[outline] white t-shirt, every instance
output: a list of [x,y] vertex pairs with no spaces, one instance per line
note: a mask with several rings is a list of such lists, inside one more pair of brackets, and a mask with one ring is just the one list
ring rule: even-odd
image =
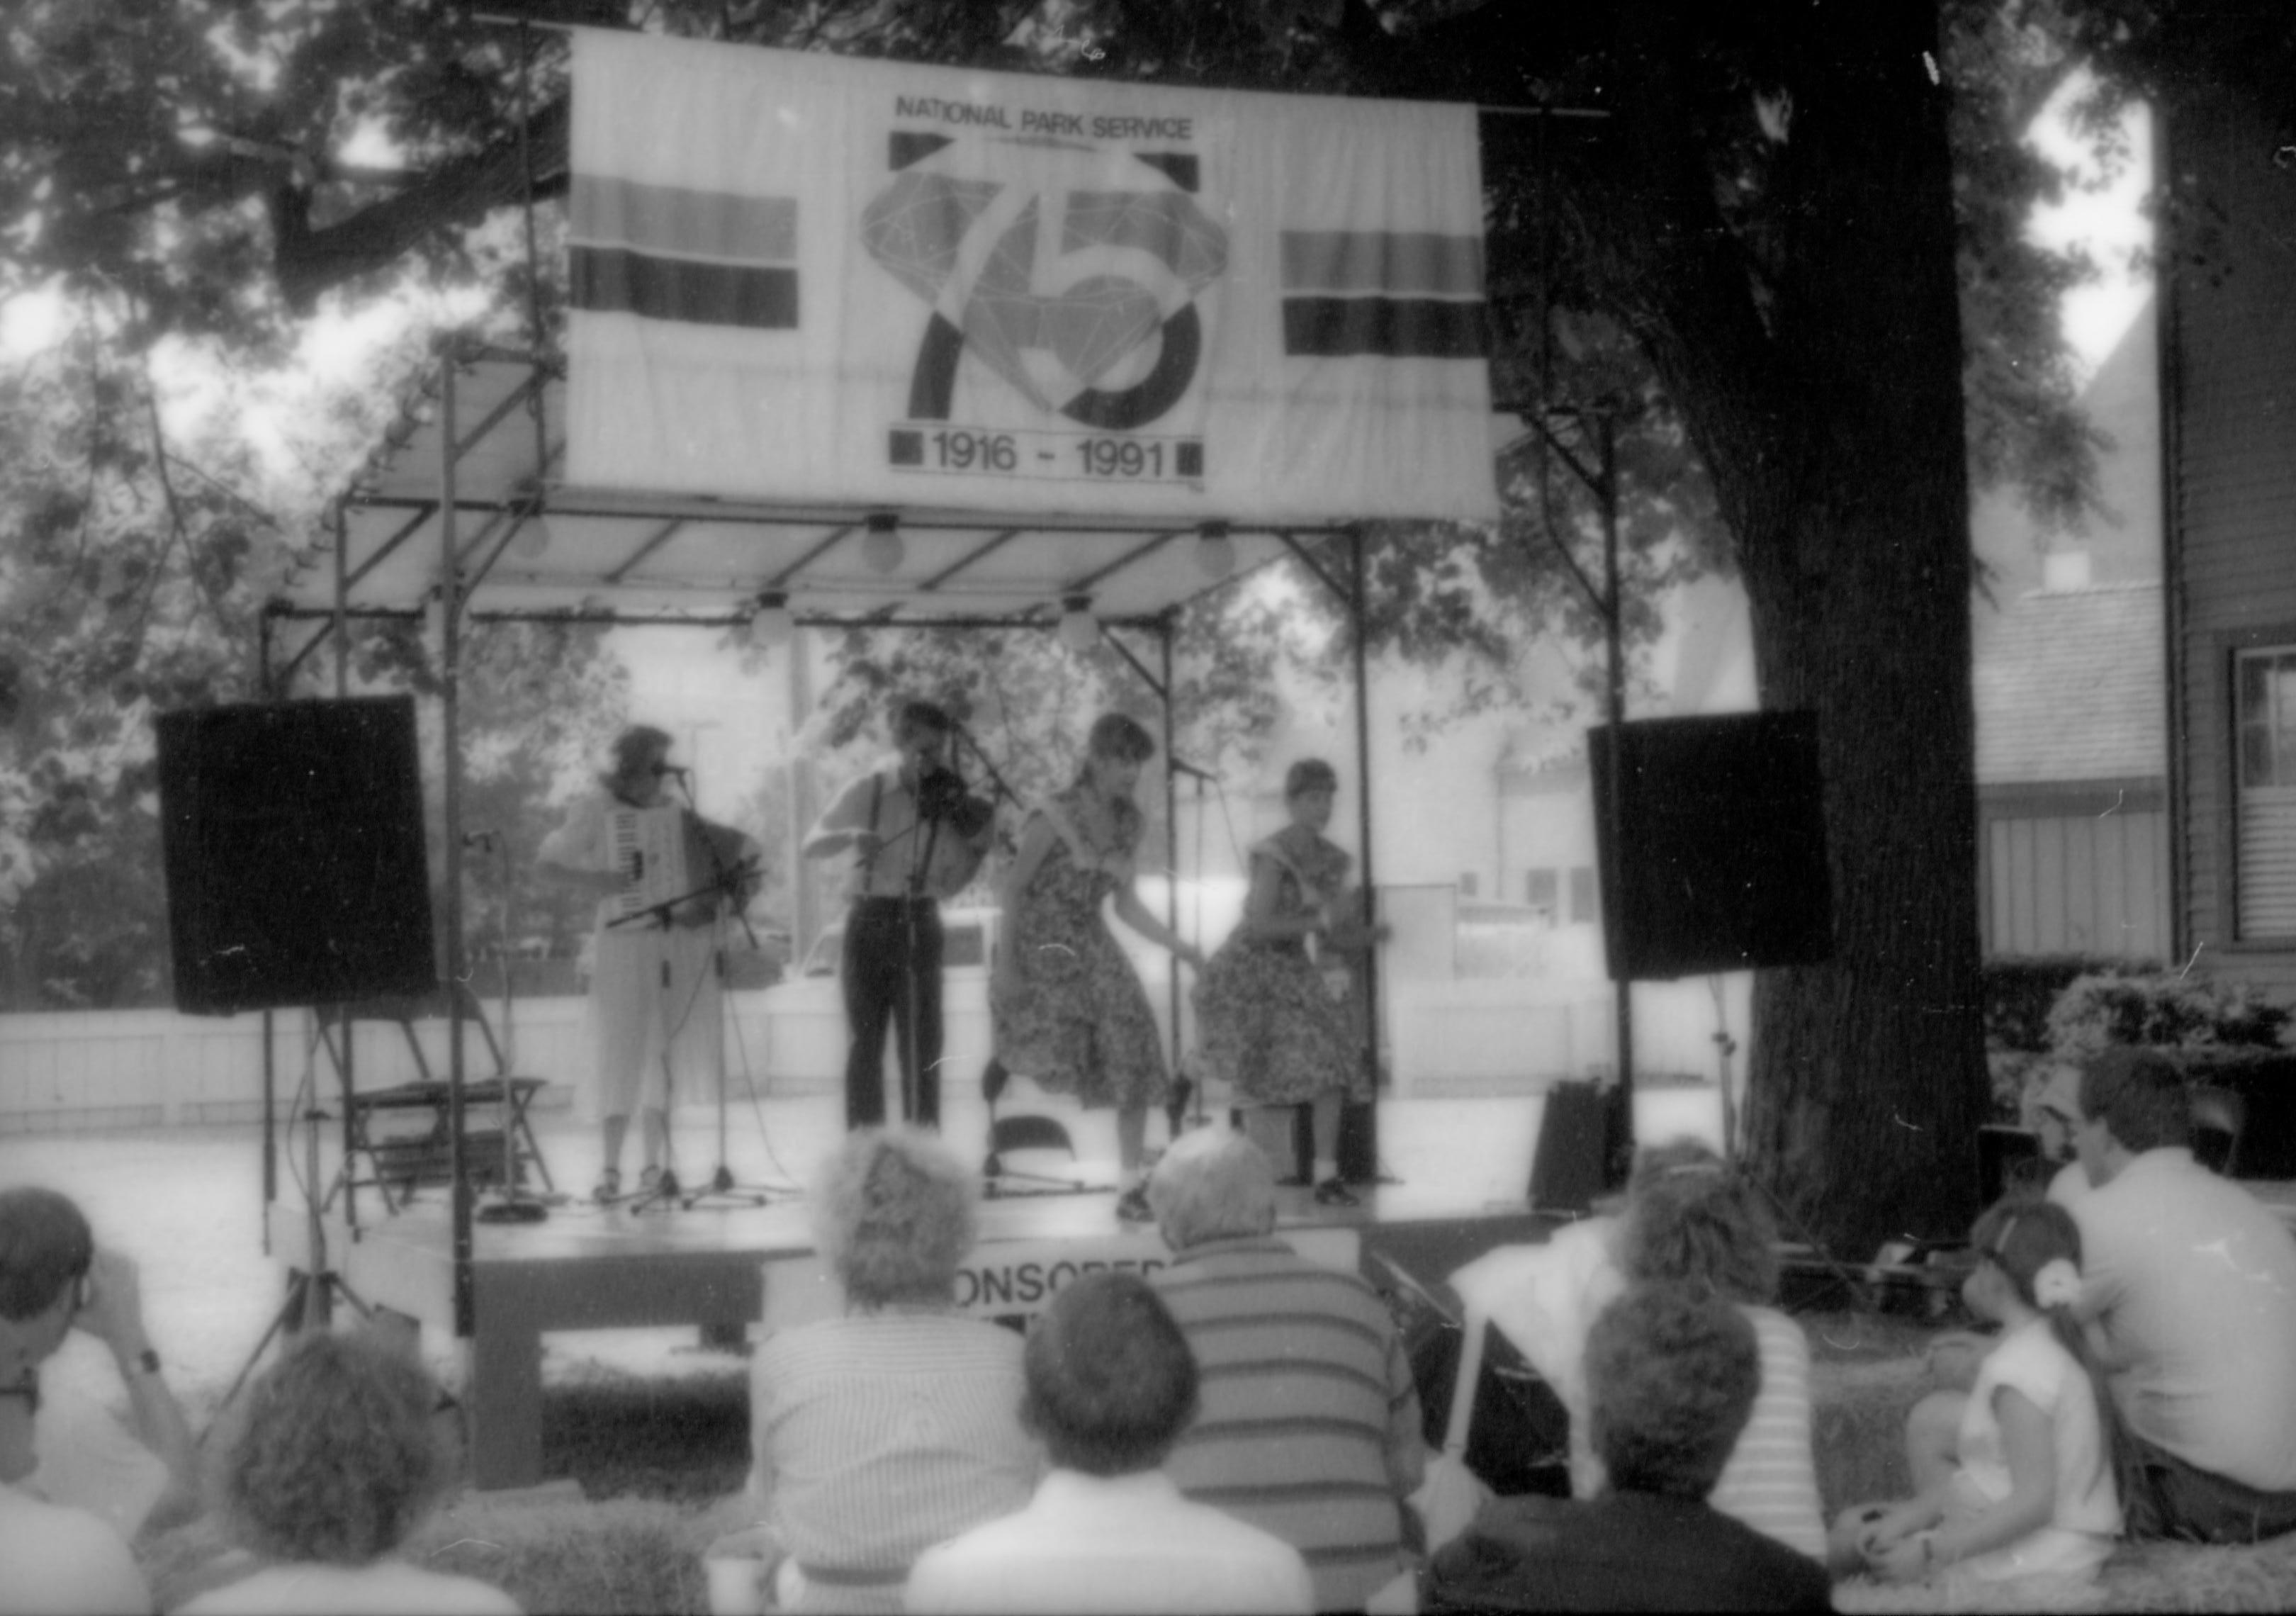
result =
[[990,1616],[1098,1612],[1110,1616],[1157,1612],[1308,1613],[1314,1610],[1313,1587],[1303,1558],[1291,1545],[1218,1510],[1185,1499],[1161,1470],[1110,1478],[1054,1469],[1026,1507],[929,1550],[918,1559],[906,1585],[904,1608],[918,1616]]
[[275,1565],[245,1579],[209,1591],[178,1607],[174,1616],[521,1616],[521,1607],[501,1588],[473,1579],[432,1572],[392,1557],[358,1567],[308,1563]]
[[169,1485],[167,1464],[102,1404],[63,1389],[44,1389],[43,1404],[33,1423],[34,1471],[20,1483],[26,1490],[50,1502],[94,1514],[127,1542],[133,1542]]
[[1961,1481],[1986,1505],[2008,1497],[2013,1487],[1996,1405],[1996,1393],[2013,1389],[2031,1401],[2049,1422],[2055,1473],[2054,1510],[2049,1525],[2030,1538],[1972,1560],[1971,1571],[1978,1575],[1998,1556],[2003,1574],[2086,1570],[2103,1561],[2121,1528],[2121,1515],[2090,1377],[2054,1335],[2047,1322],[2038,1318],[2006,1334],[1983,1361],[1964,1411],[1958,1437]]
[[119,1535],[90,1512],[51,1504],[15,1487],[0,1485],[0,1616],[110,1616],[125,1612],[147,1616],[156,1608],[149,1587]]

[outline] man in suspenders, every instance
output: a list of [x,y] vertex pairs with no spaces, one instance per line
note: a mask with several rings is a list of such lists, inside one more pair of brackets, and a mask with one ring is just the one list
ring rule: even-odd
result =
[[898,759],[856,780],[829,806],[802,845],[808,858],[854,855],[848,890],[850,903],[840,973],[852,1039],[846,1070],[847,1124],[855,1128],[881,1124],[888,1114],[882,1077],[885,1035],[893,1029],[902,1079],[902,1119],[937,1127],[939,1116],[943,942],[939,902],[960,890],[978,870],[994,833],[987,827],[970,838],[929,812],[939,792],[926,791],[927,816],[920,817],[920,787],[947,767],[955,725],[945,711],[931,702],[911,699],[898,705],[892,727]]

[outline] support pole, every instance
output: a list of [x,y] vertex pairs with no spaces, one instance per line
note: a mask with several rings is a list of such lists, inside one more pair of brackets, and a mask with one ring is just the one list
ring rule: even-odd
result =
[[458,435],[456,415],[460,341],[452,336],[440,344],[441,500],[440,513],[441,565],[439,587],[443,613],[441,650],[444,911],[444,960],[448,1013],[448,1112],[455,1335],[461,1341],[475,1336],[472,1225],[473,1209],[465,1145],[465,1058],[462,996],[457,989],[463,980],[461,800],[462,774],[459,738],[459,631],[462,603],[457,557]]
[[[1368,670],[1366,637],[1367,582],[1364,531],[1359,523],[1347,529],[1355,693],[1361,882],[1366,898],[1375,902],[1376,891],[1373,823]],[[1341,1129],[1339,1168],[1343,1181],[1371,1185],[1378,1182],[1377,1106],[1380,1072],[1381,1003],[1378,947],[1365,949],[1361,977],[1365,1012],[1362,1058],[1373,1100],[1354,1110],[1361,1126]]]
[[[1606,408],[1597,413],[1598,473],[1596,483],[1603,538],[1605,578],[1606,707],[1612,742],[1609,751],[1610,838],[1615,858],[1623,861],[1628,856],[1622,839],[1625,800],[1623,769],[1626,677],[1622,640],[1622,604],[1619,551],[1619,504],[1614,420]],[[1605,1112],[1604,1188],[1622,1188],[1629,1171],[1634,1144],[1633,1111],[1634,1073],[1632,980],[1622,977],[1613,981],[1617,1079]],[[1604,926],[1620,923],[1620,916],[1603,915]]]
[[[270,1209],[278,1198],[277,1151],[275,1116],[276,1080],[273,1010],[266,1005],[259,1015],[263,1045],[261,1058],[263,1248],[267,1256],[270,1251]],[[258,660],[256,686],[260,700],[273,699],[272,639],[272,615],[267,610],[258,614]]]
[[[1171,767],[1176,740],[1174,662],[1175,615],[1168,611],[1157,620],[1162,693],[1163,743],[1166,764],[1164,785],[1166,818],[1167,923],[1177,937],[1179,927],[1179,890],[1180,873],[1177,829],[1177,770]],[[1170,956],[1168,997],[1173,1065],[1177,1068],[1182,1059],[1183,997],[1180,959],[1175,955]]]

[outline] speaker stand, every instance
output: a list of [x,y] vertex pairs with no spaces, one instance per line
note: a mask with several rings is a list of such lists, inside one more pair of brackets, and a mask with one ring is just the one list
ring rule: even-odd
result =
[[329,1118],[315,1107],[305,1111],[306,1150],[305,1197],[308,1269],[291,1271],[287,1296],[218,1403],[218,1412],[231,1407],[275,1338],[315,1328],[331,1327],[335,1300],[340,1298],[366,1324],[373,1322],[374,1311],[328,1264],[326,1242],[318,1189],[319,1125]]

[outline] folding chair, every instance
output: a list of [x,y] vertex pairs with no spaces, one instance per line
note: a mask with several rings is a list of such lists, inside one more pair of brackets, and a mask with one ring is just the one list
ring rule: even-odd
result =
[[[412,1200],[420,1184],[452,1181],[451,1085],[433,1073],[414,1022],[446,1013],[444,995],[360,1000],[318,1007],[318,1030],[341,1084],[346,1120],[345,1161],[325,1202],[361,1187],[373,1187],[381,1194],[386,1211],[395,1214]],[[455,984],[466,1023],[478,1029],[495,1075],[464,1081],[464,1151],[474,1186],[499,1184],[504,1177],[503,1127],[469,1127],[474,1111],[499,1118],[506,1102],[515,1151],[511,1175],[519,1182],[530,1163],[546,1188],[554,1187],[529,1119],[529,1107],[546,1079],[508,1073],[507,1062],[480,1004],[466,984]],[[414,1081],[363,1092],[356,1087],[353,1038],[360,1021],[397,1024],[420,1077]],[[364,1157],[368,1176],[357,1171]]]
[[1009,1083],[1010,1072],[994,1055],[983,1069],[982,1091],[989,1111],[988,1148],[983,1168],[988,1196],[1093,1193],[1110,1186],[1082,1184],[1073,1177],[1013,1169],[1002,1160],[1005,1153],[1033,1150],[1063,1151],[1071,1163],[1078,1159],[1073,1142],[1064,1125],[1055,1119],[1037,1114],[999,1118],[995,1111]]

